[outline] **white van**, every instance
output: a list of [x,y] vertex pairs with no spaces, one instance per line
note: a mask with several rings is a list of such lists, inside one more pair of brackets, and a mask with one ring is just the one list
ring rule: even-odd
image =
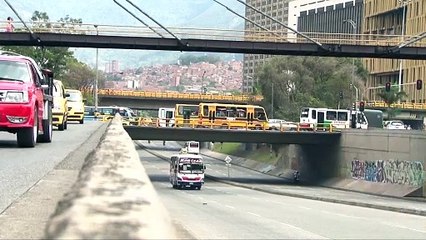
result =
[[174,127],[175,123],[175,108],[160,108],[158,113],[159,125],[161,127]]
[[170,182],[174,188],[182,188],[187,187],[200,190],[204,182],[204,174],[205,168],[202,156],[192,154],[180,153],[171,157],[170,162]]
[[199,154],[200,152],[200,146],[199,142],[193,141],[190,141],[186,142],[184,147],[186,150],[188,154]]

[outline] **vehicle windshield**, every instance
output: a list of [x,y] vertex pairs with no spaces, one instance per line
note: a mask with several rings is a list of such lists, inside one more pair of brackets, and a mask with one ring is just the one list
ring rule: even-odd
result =
[[61,93],[60,89],[61,89],[59,85],[60,84],[54,84],[53,91],[53,96],[56,97],[61,97]]
[[26,64],[21,62],[7,61],[0,61],[0,79],[18,81],[26,82],[30,82],[31,80],[31,74]]
[[179,161],[179,172],[182,173],[203,173],[204,171],[202,160],[203,159],[197,158],[181,158]]
[[81,94],[78,92],[66,92],[71,96],[67,97],[68,101],[73,102],[81,102],[82,100]]
[[303,109],[301,113],[301,118],[308,118],[309,114],[309,109]]
[[179,172],[182,173],[202,173],[204,172],[203,165],[202,163],[194,163],[190,164],[186,163],[180,163],[179,166]]

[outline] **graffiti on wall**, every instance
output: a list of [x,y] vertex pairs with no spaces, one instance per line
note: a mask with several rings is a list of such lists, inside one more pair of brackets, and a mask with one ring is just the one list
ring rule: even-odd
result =
[[368,181],[398,184],[403,184],[417,186],[422,186],[424,182],[423,165],[421,162],[415,161],[404,161],[396,160],[382,161],[384,160],[371,161],[353,160],[351,168],[351,176],[356,179],[360,179]]

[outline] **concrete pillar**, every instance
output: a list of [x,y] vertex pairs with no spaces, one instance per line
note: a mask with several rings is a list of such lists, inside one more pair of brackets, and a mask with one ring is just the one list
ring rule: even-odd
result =
[[256,150],[256,146],[258,146],[254,143],[246,143],[244,144],[245,146],[245,150],[247,151],[251,151]]
[[200,149],[209,149],[210,142],[201,142],[199,143],[200,145]]

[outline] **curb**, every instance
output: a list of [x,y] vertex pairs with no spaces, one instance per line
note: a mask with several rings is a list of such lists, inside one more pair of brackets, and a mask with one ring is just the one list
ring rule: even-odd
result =
[[[231,185],[245,188],[263,192],[280,195],[292,197],[301,198],[320,201],[355,206],[370,208],[395,212],[422,216],[426,216],[426,210],[407,209],[389,206],[368,203],[343,200],[324,197],[313,196],[294,193],[284,192],[264,189],[251,186],[247,186],[247,185],[226,180],[221,179],[207,174],[205,174],[205,178]],[[157,157],[158,157],[166,161],[169,159],[162,155],[150,150],[144,146],[136,142],[137,145],[142,149]]]

